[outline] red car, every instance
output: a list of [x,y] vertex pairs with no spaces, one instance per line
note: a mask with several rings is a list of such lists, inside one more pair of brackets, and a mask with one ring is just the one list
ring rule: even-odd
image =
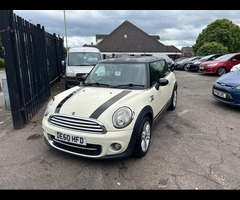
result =
[[198,71],[203,73],[216,74],[219,76],[220,76],[228,72],[230,72],[231,68],[235,65],[239,64],[240,62],[240,53],[234,53],[230,54],[226,54],[222,56],[219,57],[213,61],[209,61],[201,63],[201,64]]

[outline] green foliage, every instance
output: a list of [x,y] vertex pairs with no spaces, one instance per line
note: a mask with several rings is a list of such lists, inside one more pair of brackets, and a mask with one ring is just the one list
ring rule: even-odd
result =
[[203,29],[196,40],[196,44],[192,46],[194,51],[198,56],[198,51],[205,43],[209,43],[214,42],[221,44],[225,47],[227,47],[228,53],[240,52],[240,26],[236,25],[231,21],[227,19],[218,19],[213,22],[206,27],[208,28]]
[[197,52],[197,55],[203,56],[219,53],[224,53],[224,54],[228,53],[228,48],[224,46],[223,45],[216,42],[209,42],[211,43],[206,43],[199,48]]
[[4,61],[3,59],[0,59],[0,68],[5,68]]

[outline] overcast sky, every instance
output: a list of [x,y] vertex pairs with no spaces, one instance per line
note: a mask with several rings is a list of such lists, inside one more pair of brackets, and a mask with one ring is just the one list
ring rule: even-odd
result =
[[[240,10],[66,10],[66,17],[68,41],[68,46],[72,47],[81,46],[85,44],[96,43],[95,36],[97,34],[109,34],[122,23],[127,20],[134,24],[148,34],[153,35],[160,35],[160,42],[166,45],[174,45],[180,49],[184,46],[190,46],[194,45],[199,33],[209,24],[217,19],[221,19],[225,18],[240,26]],[[40,24],[45,27],[45,31],[58,34],[63,37],[65,36],[64,25],[64,19],[63,10],[14,10],[14,13],[34,24]]]

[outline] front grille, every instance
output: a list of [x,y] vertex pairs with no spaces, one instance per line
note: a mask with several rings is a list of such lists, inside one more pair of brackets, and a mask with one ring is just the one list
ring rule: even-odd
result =
[[62,141],[55,139],[55,137],[51,135],[52,144],[57,147],[62,149],[65,150],[76,153],[81,154],[96,156],[101,154],[102,150],[102,149],[101,145],[91,144],[87,144],[86,146],[78,145],[80,144],[75,144],[63,141]]
[[94,133],[105,133],[107,132],[106,129],[103,124],[95,120],[87,118],[84,118],[66,115],[56,114],[52,114],[49,119],[49,123],[56,126],[68,129],[79,131],[89,132]]

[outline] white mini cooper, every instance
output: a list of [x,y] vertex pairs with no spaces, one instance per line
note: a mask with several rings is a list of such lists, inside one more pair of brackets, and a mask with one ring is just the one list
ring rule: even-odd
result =
[[145,156],[149,148],[151,139],[151,128],[161,117],[167,109],[171,110],[175,109],[177,102],[177,83],[174,73],[170,71],[165,60],[149,56],[142,57],[133,57],[109,59],[100,61],[92,70],[84,81],[80,85],[65,91],[52,98],[48,104],[42,122],[43,132],[46,143],[52,147],[65,152],[81,156],[92,158],[121,158],[133,155],[137,157],[141,157]]

